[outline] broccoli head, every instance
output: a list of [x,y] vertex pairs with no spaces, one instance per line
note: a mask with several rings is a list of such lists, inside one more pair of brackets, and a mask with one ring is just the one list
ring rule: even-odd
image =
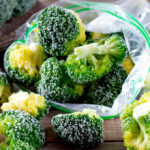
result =
[[32,7],[36,2],[36,0],[16,0],[17,3],[15,8],[13,12],[13,16],[17,17],[18,16],[23,14],[31,9]]
[[124,140],[124,144],[127,148],[129,150],[149,150],[150,148],[150,141],[149,143],[150,135],[150,97],[150,92],[144,94],[143,95],[139,101],[134,101],[133,104],[129,105],[127,105],[125,110],[122,111],[120,118],[121,118],[123,135]]
[[40,45],[35,43],[31,43],[30,45],[22,44],[18,44],[14,45],[7,50],[5,54],[5,57],[4,62],[6,71],[11,79],[12,79],[17,82],[22,83],[28,86],[29,85],[31,85],[35,83],[35,81],[39,80],[39,72],[41,65],[45,59],[46,57],[46,56],[43,49]]
[[52,57],[48,59],[42,64],[40,71],[41,78],[39,82],[37,84],[37,92],[41,95],[45,97],[46,99],[50,99],[59,102],[69,102],[75,100],[77,100],[83,95],[84,87],[83,85],[77,84],[71,81],[71,80],[65,72],[64,61],[62,60],[58,61],[55,57]]
[[6,75],[6,74],[0,71],[0,104],[4,104],[3,103],[8,101],[8,98],[11,94],[11,87]]
[[65,65],[66,63],[67,72],[71,79],[75,82],[80,83],[84,83],[91,82],[91,81],[99,79],[106,74],[111,71],[112,66],[116,65],[122,62],[126,54],[126,48],[125,43],[122,37],[117,34],[113,34],[104,38],[98,39],[96,40],[97,42],[78,47],[76,47],[73,54],[69,55],[67,59]]
[[37,121],[34,117],[27,113],[19,110],[9,110],[7,111],[3,111],[1,115],[0,113],[0,134],[5,136],[6,138],[6,140],[0,144],[0,148],[2,147],[8,148],[12,147],[18,143],[16,143],[17,141],[21,141],[23,142],[19,142],[20,145],[18,145],[20,148],[26,145],[22,143],[27,143],[31,146],[36,149],[41,147],[44,143],[45,137],[44,131],[39,121]]
[[70,114],[60,114],[53,117],[51,122],[54,132],[55,132],[66,142],[70,144],[78,147],[85,148],[94,147],[94,146],[103,142],[103,137],[104,139],[103,132],[103,121],[93,110],[87,109],[85,109],[81,112],[77,112]]
[[111,72],[104,76],[97,82],[90,87],[85,98],[85,103],[88,103],[102,105],[110,107],[112,106],[114,101],[120,93],[122,89],[122,86],[127,76],[126,72],[123,68],[122,66],[116,66],[118,67],[114,67]]
[[3,104],[1,108],[1,110],[5,111],[6,110],[19,110],[27,112],[33,116],[37,119],[40,120],[47,112],[48,114],[49,107],[50,109],[50,104],[48,103],[46,99],[38,94],[23,92],[24,91],[20,91],[17,93],[12,94],[9,98],[8,97],[9,102]]
[[38,17],[38,24],[39,36],[39,40],[41,44],[46,52],[46,53],[50,54],[54,56],[67,56],[72,50],[73,52],[74,47],[84,42],[85,38],[85,29],[79,17],[75,12],[71,11],[59,6],[54,6],[46,8],[45,8]]
[[16,0],[0,0],[0,26],[4,23],[11,18],[13,11],[16,5]]

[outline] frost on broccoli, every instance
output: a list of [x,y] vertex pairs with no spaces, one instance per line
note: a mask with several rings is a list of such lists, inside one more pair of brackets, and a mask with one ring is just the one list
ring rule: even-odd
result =
[[8,149],[14,145],[15,145],[17,141],[23,141],[18,143],[18,144],[22,144],[17,146],[23,147],[22,142],[27,143],[32,147],[36,149],[40,148],[44,143],[45,137],[44,131],[39,121],[37,121],[34,117],[27,113],[19,110],[9,110],[7,111],[3,111],[1,115],[0,116],[0,134],[6,136],[6,140],[0,144],[0,148],[7,147]]
[[143,95],[139,101],[134,101],[133,104],[129,105],[127,105],[125,110],[122,111],[120,118],[121,118],[123,135],[124,140],[124,144],[127,148],[129,150],[149,150],[150,148],[150,110],[150,92],[148,92]]
[[122,66],[118,66],[113,69],[112,70],[111,72],[104,76],[97,82],[90,87],[85,98],[86,99],[85,101],[86,103],[102,105],[110,107],[112,106],[114,101],[120,93],[122,89],[122,86],[127,76],[126,72],[123,68]]
[[83,95],[84,87],[83,85],[77,84],[71,81],[71,80],[65,72],[64,61],[62,60],[58,61],[55,57],[51,57],[42,64],[40,72],[41,78],[39,82],[37,84],[37,92],[41,95],[45,97],[47,99],[53,100],[59,102],[68,102],[72,101],[77,100]]
[[54,132],[55,132],[66,142],[77,147],[86,148],[94,147],[95,146],[103,142],[103,121],[93,110],[87,109],[85,109],[81,112],[77,112],[70,114],[60,114],[53,117],[51,123],[52,121],[52,125]]
[[0,0],[0,26],[4,23],[11,18],[13,11],[16,5],[16,0]]
[[67,72],[71,79],[75,82],[80,83],[84,83],[91,82],[91,81],[99,79],[106,74],[111,71],[112,67],[113,66],[119,64],[123,61],[126,54],[126,50],[127,50],[125,43],[122,37],[117,34],[113,34],[111,35],[100,39],[96,39],[95,43],[93,43],[78,47],[76,47],[73,54],[69,55],[66,61],[66,64]]
[[11,94],[11,86],[7,78],[6,74],[0,71],[0,104],[4,104],[3,103],[8,101],[8,98]]
[[13,12],[13,16],[17,17],[18,16],[23,14],[31,9],[34,4],[35,4],[37,0],[15,0],[17,3],[15,8]]
[[31,43],[30,45],[22,44],[18,44],[14,45],[7,50],[5,54],[5,58],[4,61],[6,71],[10,77],[12,79],[17,82],[22,83],[28,86],[29,85],[33,85],[38,79],[39,81],[39,71],[41,66],[43,62],[46,58],[46,56],[43,49],[40,45],[35,43]]
[[27,112],[33,116],[37,119],[40,120],[47,112],[48,114],[49,107],[50,109],[50,104],[48,103],[46,99],[38,94],[23,92],[24,91],[20,91],[17,93],[12,94],[9,98],[8,97],[9,102],[3,104],[1,108],[1,110],[5,111],[6,110],[19,110]]
[[40,42],[46,52],[54,56],[64,56],[68,55],[72,50],[73,52],[74,47],[84,42],[85,38],[85,29],[78,15],[74,12],[70,10],[68,10],[59,6],[51,6],[53,7],[45,8],[42,12],[38,17],[38,21],[39,37]]

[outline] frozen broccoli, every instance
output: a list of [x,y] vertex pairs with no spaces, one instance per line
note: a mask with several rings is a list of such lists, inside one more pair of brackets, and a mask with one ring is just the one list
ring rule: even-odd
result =
[[4,23],[11,18],[13,11],[16,5],[16,0],[0,0],[0,26]]
[[79,17],[75,12],[71,11],[59,6],[51,6],[53,7],[45,8],[42,12],[38,17],[38,21],[39,37],[40,42],[46,52],[46,53],[50,54],[54,56],[67,56],[72,50],[73,52],[74,47],[84,42],[85,38],[85,29]]
[[19,110],[27,112],[33,116],[37,119],[40,120],[47,112],[48,114],[49,107],[50,109],[50,104],[48,103],[46,99],[38,94],[23,92],[24,91],[20,91],[17,93],[12,94],[9,98],[8,97],[9,102],[3,104],[1,108],[1,110],[5,111],[6,110]]
[[27,144],[24,144],[21,142],[28,143],[31,147],[32,147],[36,149],[40,148],[44,143],[45,137],[44,131],[39,121],[37,121],[34,117],[29,114],[19,110],[10,110],[6,111],[3,111],[1,115],[0,116],[0,134],[5,136],[6,138],[6,140],[0,144],[0,148],[6,147],[9,149],[15,145],[17,144],[16,142],[19,141],[23,141],[18,143],[18,147],[20,147],[20,148],[26,145]]
[[111,71],[112,66],[116,65],[122,62],[126,54],[126,49],[127,49],[124,41],[122,37],[117,34],[113,34],[104,38],[98,39],[97,38],[97,42],[78,47],[76,47],[73,54],[69,55],[67,59],[65,65],[66,63],[67,72],[70,78],[75,82],[80,83],[84,83],[91,82],[91,81],[99,79],[106,74]]
[[134,101],[133,104],[129,105],[127,105],[125,110],[122,111],[120,118],[121,118],[123,135],[124,140],[124,144],[127,148],[129,150],[149,150],[150,148],[150,92],[148,92],[143,95],[139,101]]
[[23,14],[31,9],[32,7],[36,2],[36,0],[15,0],[17,3],[15,8],[13,12],[13,16],[15,16],[15,17]]
[[39,76],[39,72],[41,65],[45,59],[46,57],[46,56],[43,49],[40,45],[35,43],[31,43],[30,45],[20,44],[18,44],[14,45],[7,50],[5,54],[4,65],[5,63],[5,69],[8,74],[10,77],[12,79],[17,82],[22,83],[28,86],[28,85],[32,85],[36,82],[35,81],[39,80],[40,74]]
[[11,94],[11,86],[7,78],[6,74],[0,71],[0,104],[4,104],[3,103],[8,101],[8,98]]
[[122,86],[127,76],[126,72],[123,68],[122,66],[118,66],[113,69],[112,70],[111,72],[104,76],[97,82],[90,87],[87,94],[86,98],[85,103],[88,103],[102,105],[110,107],[112,106],[114,101],[120,93],[122,89]]
[[85,109],[81,112],[77,112],[70,114],[60,114],[53,117],[51,123],[52,121],[52,125],[54,132],[55,132],[66,142],[77,147],[86,148],[88,148],[96,146],[98,144],[102,143],[103,141],[104,136],[103,135],[103,121],[93,110],[87,109]]
[[41,95],[45,97],[46,99],[50,99],[59,102],[67,102],[76,100],[82,96],[83,94],[84,89],[83,85],[77,84],[71,81],[71,80],[65,72],[64,62],[63,60],[59,61],[54,57],[51,57],[42,64],[40,71],[41,79],[37,84],[37,92]]

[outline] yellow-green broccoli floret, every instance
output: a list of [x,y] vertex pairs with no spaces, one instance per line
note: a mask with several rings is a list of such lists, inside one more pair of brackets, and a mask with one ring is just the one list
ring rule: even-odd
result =
[[50,109],[50,104],[48,103],[46,99],[38,94],[24,92],[22,91],[17,92],[19,93],[15,93],[11,95],[8,99],[8,102],[3,104],[1,108],[3,111],[8,110],[19,110],[27,112],[33,116],[37,119],[39,120],[40,119],[47,113],[48,113],[49,107]]
[[8,98],[11,94],[11,86],[7,78],[7,75],[4,73],[0,71],[0,104],[4,104],[3,103],[8,101]]
[[34,82],[38,80],[40,76],[39,73],[40,68],[43,62],[46,58],[46,56],[43,49],[39,44],[35,43],[31,43],[30,45],[22,44],[18,44],[14,45],[7,50],[5,54],[4,65],[5,63],[5,68],[7,72],[11,79],[15,80],[14,81],[28,85],[30,85],[34,84]]
[[120,118],[121,118],[123,135],[124,140],[124,144],[127,148],[129,150],[149,150],[150,148],[150,92],[144,94],[143,95],[139,101],[134,101],[133,104],[129,105],[127,105],[125,110],[122,111]]
[[[39,148],[44,144],[45,136],[44,130],[40,124],[40,122],[34,118],[34,117],[27,113],[19,110],[9,110],[7,111],[3,111],[1,115],[0,113],[0,134],[5,136],[6,138],[4,142],[0,143],[0,147],[1,149],[6,148],[9,150],[9,149],[19,142],[18,144],[20,144],[20,148],[24,146],[23,145],[25,146],[26,145],[22,143],[28,143],[30,147],[34,147],[32,148],[37,149]],[[19,141],[21,141],[21,143],[20,143]]]
[[85,109],[81,112],[77,112],[70,114],[59,114],[53,117],[51,123],[52,121],[52,125],[54,132],[55,132],[66,142],[77,147],[86,148],[90,148],[95,146],[98,144],[102,143],[104,138],[103,131],[103,120],[97,115],[95,111],[89,109]]
[[74,47],[78,45],[83,43],[85,40],[85,29],[81,20],[78,15],[74,12],[70,10],[68,10],[62,7],[58,6],[53,6],[51,7],[45,8],[38,17],[39,40],[40,42],[47,54],[50,54],[54,56],[67,56],[72,50],[73,52]]
[[67,72],[70,78],[75,82],[80,83],[84,83],[91,82],[91,81],[99,79],[106,74],[111,71],[112,67],[113,66],[122,63],[126,54],[126,50],[127,50],[125,42],[123,38],[117,34],[113,34],[104,38],[96,39],[94,43],[89,44],[78,47],[75,48],[74,53],[68,56],[65,65],[66,63]]
[[74,83],[68,76],[66,73],[66,70],[64,66],[64,62],[65,61],[61,60],[60,61],[54,57],[52,57],[48,59],[42,64],[40,71],[41,78],[39,82],[37,84],[37,92],[41,95],[45,97],[46,99],[64,103],[65,102],[73,102],[77,100],[83,95],[84,89],[84,85]]

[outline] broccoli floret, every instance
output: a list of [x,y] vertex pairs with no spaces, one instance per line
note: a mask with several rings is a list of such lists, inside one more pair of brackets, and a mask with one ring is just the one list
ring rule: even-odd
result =
[[88,91],[87,96],[85,98],[85,103],[88,103],[102,105],[110,107],[112,106],[114,101],[120,93],[122,89],[122,86],[127,76],[126,72],[123,68],[122,66],[118,66],[113,69],[112,70],[111,72],[104,76],[97,82],[90,87]]
[[54,56],[67,56],[72,50],[73,52],[74,47],[84,42],[85,38],[85,29],[79,17],[75,12],[71,11],[59,6],[53,6],[51,7],[45,8],[42,12],[38,17],[38,21],[39,37],[40,42],[47,54],[50,54]]
[[68,102],[72,101],[77,100],[83,95],[84,87],[83,85],[77,84],[71,81],[71,80],[65,72],[64,61],[62,60],[58,61],[55,57],[51,57],[42,64],[40,71],[41,79],[37,84],[37,92],[41,95],[45,97],[46,99],[50,99],[59,102]]
[[4,104],[3,103],[8,101],[8,98],[11,94],[11,86],[7,78],[7,75],[4,73],[0,71],[0,104]]
[[66,142],[72,145],[83,148],[88,148],[93,147],[103,142],[103,121],[93,110],[87,109],[85,109],[81,112],[77,112],[70,114],[60,114],[53,117],[51,123],[52,121],[52,125],[54,132],[55,132]]
[[71,79],[75,82],[80,83],[84,83],[91,82],[91,81],[99,79],[106,74],[111,71],[112,66],[116,65],[122,62],[126,54],[126,48],[125,43],[122,37],[117,34],[113,34],[113,35],[103,38],[99,39],[98,38],[96,43],[95,43],[84,45],[85,46],[76,47],[73,54],[69,55],[66,61],[66,64],[67,72]]
[[48,114],[49,107],[50,109],[50,104],[48,103],[46,99],[38,94],[23,92],[24,91],[20,91],[17,93],[12,94],[9,98],[8,97],[9,102],[3,104],[1,108],[1,110],[5,111],[6,110],[19,110],[27,112],[33,116],[37,119],[40,120],[47,112]]
[[16,5],[16,0],[0,0],[0,26],[4,23],[11,18],[13,11]]
[[12,144],[14,145],[16,141],[21,141],[30,145],[34,148],[36,149],[41,147],[44,143],[45,138],[45,134],[43,129],[39,121],[37,121],[34,117],[27,113],[19,110],[10,110],[6,111],[3,111],[1,115],[0,116],[0,134],[5,136],[6,138],[5,142],[1,143],[0,146],[1,147],[3,147],[5,144],[5,147],[9,148]]
[[30,10],[32,7],[36,2],[36,0],[16,0],[17,3],[15,8],[13,12],[13,16],[17,17],[18,16],[23,14]]
[[130,55],[128,53],[122,64],[124,68],[125,69],[127,74],[129,74],[133,68],[134,67],[134,63],[130,57]]
[[22,83],[28,86],[28,85],[32,85],[36,82],[34,81],[38,81],[40,77],[39,72],[42,63],[43,63],[46,58],[46,56],[43,49],[40,45],[35,43],[31,43],[30,45],[22,44],[18,44],[14,45],[7,50],[5,54],[4,65],[5,63],[5,69],[10,78],[17,82]]
[[146,150],[150,149],[150,141],[149,143],[150,135],[150,97],[150,92],[148,92],[143,95],[139,101],[134,101],[133,104],[129,105],[127,105],[125,110],[123,110],[120,117],[121,119],[123,135],[124,140],[124,144],[127,148],[129,150]]

